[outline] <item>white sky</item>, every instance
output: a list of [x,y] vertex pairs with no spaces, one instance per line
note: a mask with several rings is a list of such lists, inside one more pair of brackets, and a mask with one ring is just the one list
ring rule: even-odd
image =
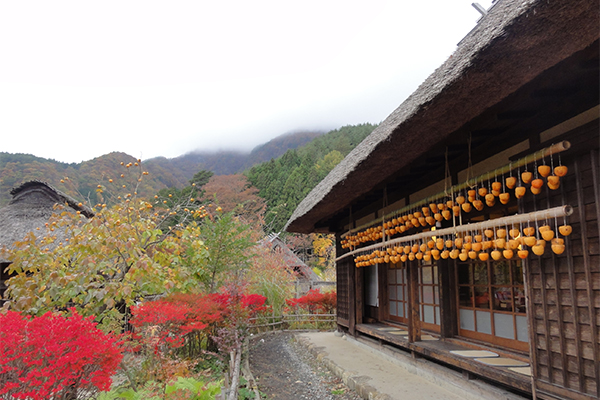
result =
[[[286,132],[308,129],[331,130],[344,125],[383,121],[431,72],[451,55],[459,41],[474,27],[480,15],[471,5],[474,0],[373,0],[355,1],[303,0],[169,1],[133,0],[73,1],[0,1],[0,151],[31,154],[67,162],[80,162],[117,150],[145,159],[157,156],[174,157],[193,150],[248,150]],[[479,0],[480,5],[489,8],[492,0]]]

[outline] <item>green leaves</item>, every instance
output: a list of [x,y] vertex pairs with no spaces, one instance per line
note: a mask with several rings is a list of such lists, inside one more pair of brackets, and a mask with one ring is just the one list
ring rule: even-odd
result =
[[114,389],[108,392],[101,392],[96,400],[144,400],[179,399],[184,398],[190,400],[214,400],[217,394],[221,394],[221,381],[212,382],[207,384],[204,381],[193,378],[187,378],[179,377],[175,382],[165,385],[164,393],[164,397],[157,394],[155,390],[157,385],[156,382],[150,382],[144,387],[136,391],[130,388],[126,389],[120,388]]
[[194,396],[189,399],[194,400],[209,400],[214,399],[216,395],[221,393],[220,382],[211,382],[210,384],[206,385],[203,381],[192,378],[187,378],[179,377],[175,383],[166,386],[165,390],[165,394],[170,394],[180,390],[191,392]]
[[207,292],[213,292],[229,278],[233,280],[243,271],[249,267],[252,254],[251,248],[256,244],[251,237],[250,226],[234,218],[233,212],[218,215],[213,218],[206,219],[200,230],[200,235],[203,239],[206,252],[206,258],[205,265],[206,271],[204,284]]

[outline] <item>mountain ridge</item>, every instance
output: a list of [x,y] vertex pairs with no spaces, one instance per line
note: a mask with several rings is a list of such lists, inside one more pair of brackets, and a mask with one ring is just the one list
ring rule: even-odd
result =
[[189,179],[198,171],[203,169],[212,171],[216,175],[226,175],[239,173],[255,165],[283,155],[288,150],[300,147],[308,143],[317,137],[322,135],[326,132],[318,131],[295,131],[297,132],[286,133],[281,135],[255,147],[251,151],[247,152],[229,150],[209,151],[195,150],[174,158],[156,157],[143,161],[146,165],[154,163],[158,163],[164,167],[170,164],[174,167],[184,171],[185,175]]
[[[96,191],[97,185],[108,179],[117,177],[122,173],[116,171],[121,163],[137,162],[132,155],[116,151],[79,163],[67,163],[23,153],[12,153],[0,152],[0,205],[7,204],[10,200],[10,190],[29,180],[38,180],[47,182],[63,192],[81,200],[88,199],[92,202],[98,201]],[[143,196],[153,195],[161,189],[172,187],[183,188],[195,173],[203,169],[210,170],[217,175],[225,175],[239,173],[255,165],[280,156],[288,150],[302,146],[324,133],[319,131],[301,131],[281,135],[263,144],[257,146],[248,153],[226,150],[211,152],[194,151],[174,158],[156,157],[143,161],[144,169],[150,173],[144,179],[143,186],[139,192]],[[66,176],[71,179],[65,181]]]

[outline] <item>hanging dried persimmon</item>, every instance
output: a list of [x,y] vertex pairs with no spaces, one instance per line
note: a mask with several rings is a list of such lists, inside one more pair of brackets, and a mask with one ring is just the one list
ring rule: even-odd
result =
[[517,198],[521,198],[525,195],[526,191],[526,187],[520,186],[515,188],[515,197]]
[[559,231],[561,235],[566,236],[570,235],[572,232],[572,227],[569,225],[563,225],[559,227]]
[[496,249],[492,251],[491,254],[492,259],[497,261],[498,260],[502,257],[502,253],[498,250]]
[[512,189],[516,186],[517,180],[515,177],[510,176],[506,178],[505,183],[507,188]]
[[540,165],[539,167],[538,165],[538,170],[539,174],[543,177],[547,177],[550,173],[551,171],[551,167],[547,165]]
[[554,174],[559,177],[562,177],[566,175],[568,171],[568,167],[567,167],[563,165],[560,165],[554,168]]

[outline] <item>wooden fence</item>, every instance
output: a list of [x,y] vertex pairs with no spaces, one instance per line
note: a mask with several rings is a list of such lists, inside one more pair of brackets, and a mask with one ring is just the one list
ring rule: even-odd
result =
[[284,330],[328,329],[334,329],[336,326],[336,314],[289,314],[291,315],[265,316],[250,319],[252,333],[260,333],[269,331]]

